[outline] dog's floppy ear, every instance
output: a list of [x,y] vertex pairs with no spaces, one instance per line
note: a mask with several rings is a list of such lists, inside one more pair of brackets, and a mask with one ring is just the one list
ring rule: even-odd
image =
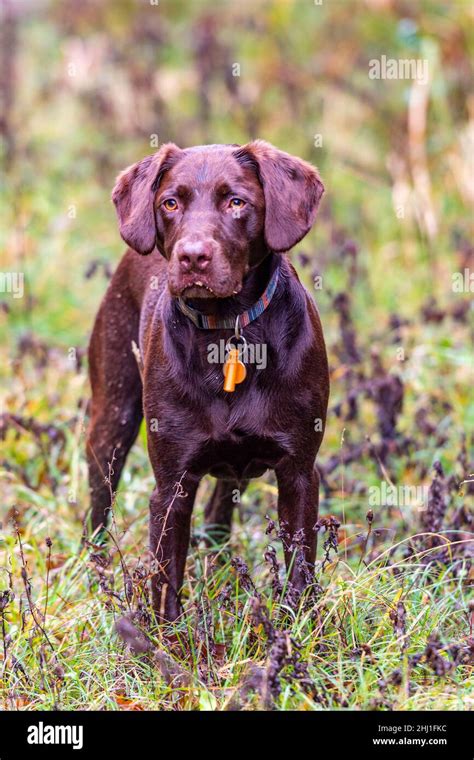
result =
[[234,155],[240,163],[254,169],[264,190],[265,204],[265,237],[267,245],[273,251],[281,252],[289,250],[307,234],[313,224],[320,199],[324,191],[324,187],[317,170],[307,162],[280,150],[262,140],[256,140],[239,148]]
[[182,151],[174,143],[166,143],[158,151],[126,169],[118,176],[112,194],[112,199],[115,205],[119,221],[120,233],[124,241],[136,251],[142,254],[149,254],[156,245],[156,231],[154,203],[154,198],[162,176],[165,171],[171,167]]

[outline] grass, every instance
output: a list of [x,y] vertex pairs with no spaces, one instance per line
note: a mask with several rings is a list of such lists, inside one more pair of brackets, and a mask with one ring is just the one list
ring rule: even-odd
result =
[[[11,417],[3,430],[9,464],[2,473],[10,505],[0,542],[0,588],[10,591],[2,603],[3,646],[0,698],[5,709],[279,709],[283,710],[360,709],[472,709],[472,663],[469,646],[472,575],[472,534],[456,524],[455,516],[468,502],[469,484],[448,486],[448,477],[442,477],[444,513],[438,533],[423,529],[423,514],[412,508],[380,507],[366,520],[369,502],[353,482],[380,482],[377,460],[367,454],[335,470],[330,493],[322,500],[321,515],[334,514],[343,525],[333,533],[321,532],[315,585],[296,613],[278,591],[285,586],[280,541],[268,518],[275,518],[276,487],[271,477],[252,482],[242,499],[230,545],[220,550],[219,559],[199,541],[203,506],[211,491],[211,478],[204,481],[199,492],[184,590],[186,616],[177,626],[155,627],[148,599],[147,502],[153,481],[144,447],[144,430],[131,456],[114,507],[114,518],[107,550],[81,544],[82,522],[87,506],[86,472],[83,458],[85,369],[77,370],[63,354],[50,349],[38,368],[37,345],[27,348],[9,381],[23,416]],[[459,432],[449,424],[438,427],[432,443],[395,457],[384,465],[399,482],[417,482],[421,470],[426,470],[425,482],[431,483],[430,466],[435,453],[453,473],[459,472]],[[147,635],[146,652],[137,651],[131,632],[118,634],[115,626],[126,619]],[[331,450],[347,451],[358,442],[338,442],[330,426],[322,464],[324,470]],[[65,412],[51,419],[51,403]],[[372,401],[362,402],[375,420]],[[413,398],[405,404],[412,413]]]
[[[409,658],[425,651],[428,637],[439,630],[447,642],[468,630],[462,578],[454,578],[451,567],[432,569],[413,559],[385,567],[386,556],[356,570],[342,560],[330,564],[316,576],[324,589],[316,604],[295,614],[285,605],[264,595],[265,616],[273,621],[274,631],[283,637],[289,661],[296,651],[296,663],[307,663],[302,684],[293,663],[274,662],[277,653],[255,611],[255,595],[244,590],[228,562],[210,580],[202,575],[207,553],[195,549],[190,558],[186,589],[189,613],[185,622],[174,631],[171,645],[157,629],[150,637],[159,652],[172,652],[163,666],[152,654],[132,654],[113,630],[114,621],[128,613],[123,586],[123,573],[117,558],[105,570],[91,560],[88,552],[75,549],[52,556],[48,583],[45,544],[29,530],[21,538],[30,569],[34,566],[35,608],[48,612],[41,621],[42,633],[27,610],[14,603],[6,608],[10,641],[8,648],[9,671],[2,676],[5,709],[225,709],[237,703],[250,709],[268,706],[265,688],[271,689],[277,709],[472,709],[471,667],[467,663],[435,676],[429,659],[412,669]],[[396,637],[390,615],[402,598],[408,621],[402,636]],[[227,604],[217,604],[225,587],[231,587]],[[452,662],[441,643],[438,656],[446,663]],[[18,578],[21,563],[15,558],[10,571]],[[244,537],[255,552],[255,540],[246,529]],[[127,547],[131,567],[137,546]],[[262,571],[260,584],[268,584],[268,572]],[[14,557],[15,539],[10,538],[8,548]],[[270,676],[277,669],[277,689]],[[247,684],[259,686],[248,693]],[[131,608],[139,599],[130,597]]]

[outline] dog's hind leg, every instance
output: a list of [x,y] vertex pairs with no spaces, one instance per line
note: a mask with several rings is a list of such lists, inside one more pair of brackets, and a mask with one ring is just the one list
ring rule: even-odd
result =
[[86,451],[89,470],[89,481],[91,501],[91,526],[93,531],[106,525],[108,515],[113,505],[113,500],[127,455],[137,436],[143,415],[142,404],[142,383],[133,344],[138,343],[139,313],[131,296],[115,275],[98,313],[89,346],[89,369],[92,393]]
[[235,480],[218,479],[210,499],[205,508],[205,525],[206,541],[209,546],[221,545],[225,543],[229,540],[231,532],[232,520],[234,509],[238,504],[243,493],[248,483]]

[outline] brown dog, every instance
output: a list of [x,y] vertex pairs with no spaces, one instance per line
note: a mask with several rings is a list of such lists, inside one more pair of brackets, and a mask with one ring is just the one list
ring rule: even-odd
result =
[[[97,315],[89,350],[92,403],[87,447],[94,531],[105,525],[110,505],[110,488],[105,479],[114,456],[110,486],[115,492],[127,454],[137,435],[143,414],[146,418],[149,454],[157,484],[150,501],[150,548],[159,568],[152,583],[154,608],[160,620],[173,621],[180,613],[179,597],[189,540],[193,504],[199,481],[207,472],[218,479],[205,513],[207,526],[228,536],[236,491],[269,468],[275,470],[279,489],[278,514],[286,535],[285,559],[294,588],[301,591],[310,580],[315,562],[319,480],[314,461],[323,436],[329,390],[328,367],[322,329],[315,306],[284,254],[304,237],[313,224],[323,187],[316,169],[260,140],[241,147],[234,145],[201,146],[183,150],[170,143],[121,173],[113,192],[122,238],[130,246],[116,271]],[[252,363],[249,347],[264,347],[266,362]],[[210,357],[231,338],[231,347],[218,363]],[[137,361],[132,344],[139,346],[142,368]]]

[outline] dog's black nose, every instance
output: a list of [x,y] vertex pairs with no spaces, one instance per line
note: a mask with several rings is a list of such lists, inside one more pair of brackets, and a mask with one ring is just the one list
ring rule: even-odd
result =
[[212,248],[211,244],[204,241],[186,241],[181,244],[178,253],[178,259],[181,271],[186,273],[193,272],[202,272],[206,270],[212,257]]

